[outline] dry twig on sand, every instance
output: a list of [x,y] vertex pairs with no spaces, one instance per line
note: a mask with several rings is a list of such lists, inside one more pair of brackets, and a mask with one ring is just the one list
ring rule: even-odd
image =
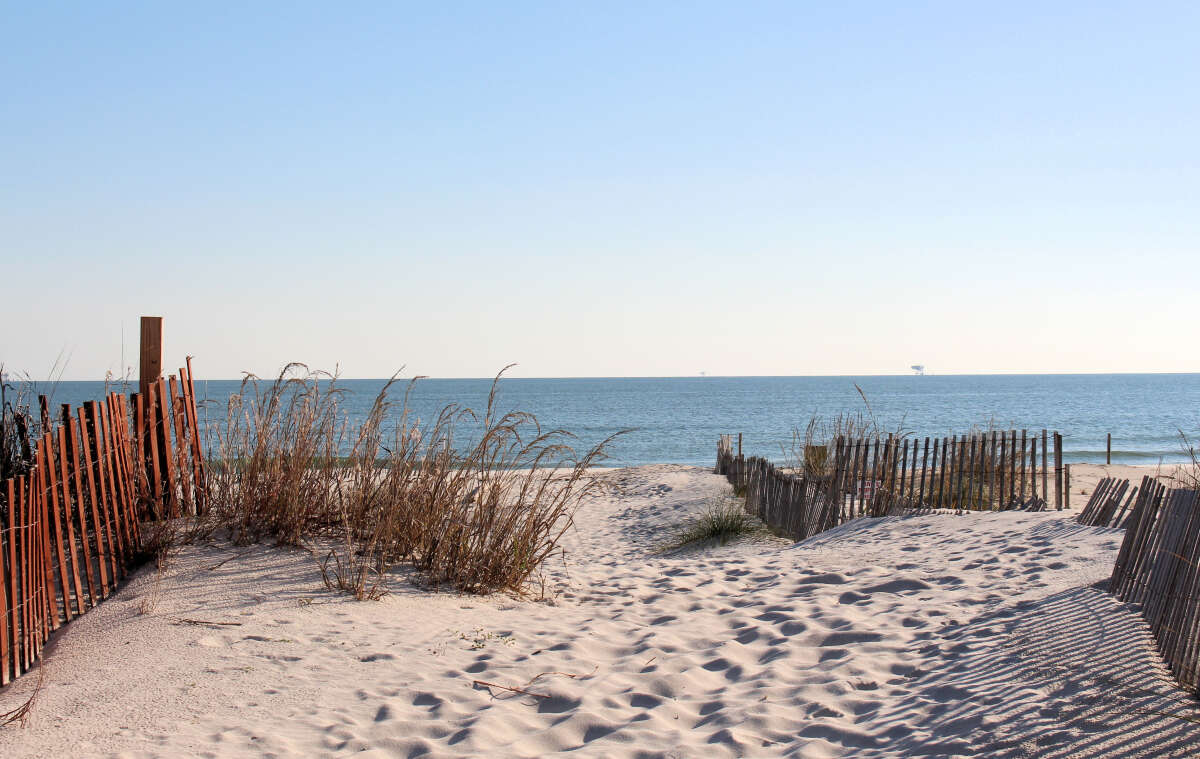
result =
[[489,682],[480,680],[474,680],[472,685],[477,686],[493,687],[508,691],[531,696],[542,699],[550,699],[549,695],[530,692],[520,688],[512,687]]
[[46,677],[47,667],[44,659],[38,668],[38,677],[33,691],[22,705],[8,712],[0,713],[0,727],[17,723],[21,727],[25,726],[29,718],[30,713],[44,686]]
[[244,551],[228,557],[215,564],[208,566],[202,568],[206,571],[214,571],[230,561],[242,558],[253,552],[251,551]]
[[559,675],[574,679],[590,677],[595,674],[598,670],[599,665],[596,665],[591,672],[584,674],[555,671],[548,671],[540,673],[535,676],[522,687],[527,687],[543,677],[551,675]]
[[592,671],[586,674],[551,671],[542,672],[536,675],[521,687],[515,687],[479,680],[473,680],[473,686],[479,686],[492,687],[541,699],[550,699],[550,695],[531,692],[525,689],[543,677],[554,675],[559,675],[574,679],[590,677],[597,672],[600,665],[596,665]]

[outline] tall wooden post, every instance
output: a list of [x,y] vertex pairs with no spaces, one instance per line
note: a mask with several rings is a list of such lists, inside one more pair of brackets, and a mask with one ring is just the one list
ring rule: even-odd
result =
[[161,432],[157,423],[156,406],[151,405],[157,394],[162,373],[162,317],[152,316],[141,316],[140,323],[139,395],[146,407],[144,414],[139,415],[136,435],[144,456],[141,466],[145,472],[146,482],[154,484],[148,498],[155,503],[155,516],[161,515],[157,507],[164,494],[157,484],[166,478],[163,469],[166,453],[161,462],[156,454],[161,447],[157,439]]
[[1062,434],[1055,432],[1054,437],[1055,453],[1054,451],[1055,474],[1055,485],[1056,489],[1055,498],[1055,505],[1056,509],[1061,511],[1063,508],[1063,487],[1064,483],[1063,476],[1062,445]]
[[1107,433],[1106,452],[1106,465],[1111,465],[1111,441],[1112,443],[1111,433]]
[[140,320],[140,357],[139,392],[143,397],[147,396],[149,384],[157,382],[161,375],[162,367],[162,317],[144,316]]
[[1042,429],[1042,438],[1041,452],[1042,460],[1042,496],[1048,505],[1050,502],[1050,497],[1048,481],[1048,433],[1046,429]]
[[[1030,479],[1031,497],[1038,498],[1037,475],[1037,460],[1038,438],[1035,433],[1032,437],[1030,447]],[[1043,500],[1046,496],[1043,488]]]

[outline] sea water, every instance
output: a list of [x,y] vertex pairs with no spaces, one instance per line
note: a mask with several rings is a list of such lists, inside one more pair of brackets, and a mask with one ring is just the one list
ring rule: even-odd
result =
[[[1080,374],[1072,375],[1002,375],[502,379],[499,386],[498,408],[533,412],[544,429],[561,428],[574,434],[581,449],[621,430],[631,430],[613,443],[607,465],[622,466],[655,463],[713,464],[718,435],[742,432],[744,453],[784,461],[796,431],[803,428],[815,414],[828,419],[842,412],[871,417],[886,431],[902,430],[920,437],[965,433],[974,428],[1056,430],[1064,434],[1064,461],[1104,463],[1106,434],[1112,433],[1113,463],[1139,464],[1172,463],[1184,460],[1181,433],[1200,439],[1200,374]],[[427,424],[444,405],[453,403],[481,411],[485,410],[491,379],[427,379],[417,382],[410,395],[410,413]],[[199,380],[196,385],[201,421],[217,422],[225,417],[224,402],[240,388],[238,380]],[[346,393],[342,406],[353,420],[363,417],[385,380],[339,380]],[[53,402],[75,404],[103,396],[103,382],[61,382],[53,387]],[[395,392],[402,394],[407,384],[400,383]]]

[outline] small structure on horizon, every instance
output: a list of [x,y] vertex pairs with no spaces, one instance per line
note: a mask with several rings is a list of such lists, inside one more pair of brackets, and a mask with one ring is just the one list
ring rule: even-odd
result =
[[911,368],[917,376],[924,376],[926,372],[925,371],[925,365],[911,365],[910,369]]

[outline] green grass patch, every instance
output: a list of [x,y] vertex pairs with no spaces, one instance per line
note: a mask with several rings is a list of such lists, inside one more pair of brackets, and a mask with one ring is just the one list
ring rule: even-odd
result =
[[742,500],[728,496],[709,501],[700,514],[688,522],[680,526],[675,533],[663,547],[662,552],[706,544],[725,545],[731,540],[743,536],[765,534],[765,528],[759,520],[745,511]]

